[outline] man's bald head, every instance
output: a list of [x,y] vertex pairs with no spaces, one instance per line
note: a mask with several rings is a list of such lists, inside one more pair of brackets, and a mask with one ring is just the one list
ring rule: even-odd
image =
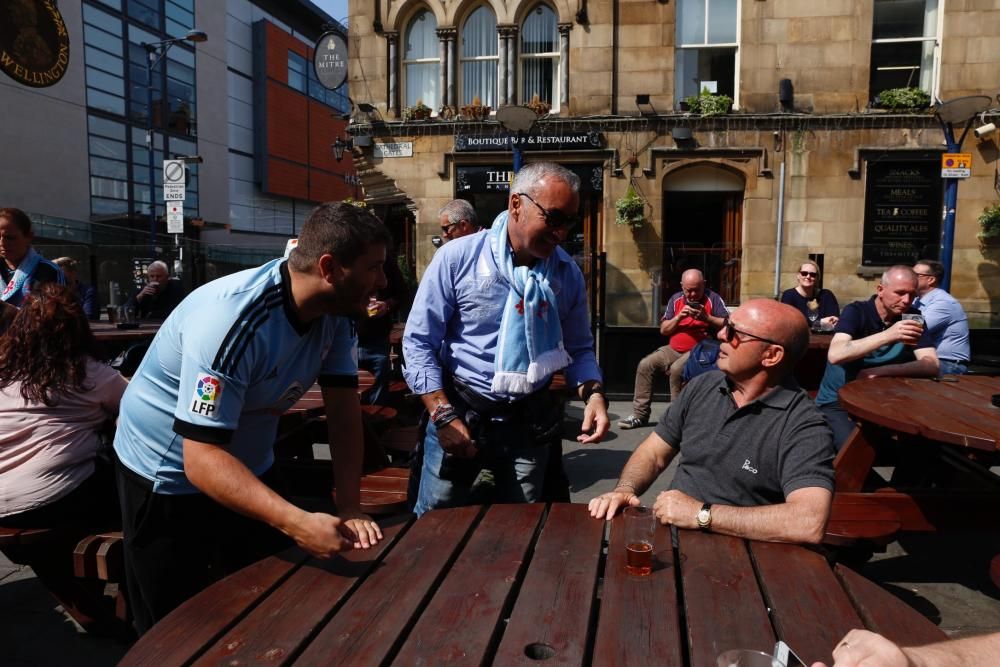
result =
[[700,270],[696,269],[689,269],[684,271],[681,277],[681,288],[687,300],[692,301],[700,301],[704,295],[705,283],[704,276]]
[[785,358],[781,365],[787,373],[801,360],[808,348],[809,340],[809,329],[807,321],[795,307],[768,299],[751,299],[738,308],[740,326],[752,333],[775,341],[781,344],[785,352]]

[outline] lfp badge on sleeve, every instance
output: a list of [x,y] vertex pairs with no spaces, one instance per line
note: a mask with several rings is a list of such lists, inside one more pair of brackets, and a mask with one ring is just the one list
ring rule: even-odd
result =
[[972,153],[946,153],[942,155],[942,161],[941,178],[971,178],[971,171]]

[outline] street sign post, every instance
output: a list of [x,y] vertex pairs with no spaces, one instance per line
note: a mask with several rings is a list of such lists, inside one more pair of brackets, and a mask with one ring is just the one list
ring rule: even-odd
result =
[[166,220],[167,222],[167,232],[173,234],[182,234],[184,231],[184,224],[183,203],[168,203]]

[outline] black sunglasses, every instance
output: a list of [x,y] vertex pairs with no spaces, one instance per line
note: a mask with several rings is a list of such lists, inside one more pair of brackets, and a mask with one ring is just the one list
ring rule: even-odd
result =
[[[723,329],[725,332],[725,338],[726,342],[735,348],[744,341],[737,336],[740,335],[784,348],[783,344],[779,342],[743,331],[736,329],[731,323],[728,317],[723,320]],[[737,343],[734,345],[734,340]]]
[[458,225],[461,221],[459,222],[450,223],[441,226],[442,233],[449,234],[454,227]]
[[575,214],[568,214],[557,209],[549,210],[543,207],[539,204],[529,195],[525,193],[514,193],[518,196],[521,196],[526,198],[534,204],[542,213],[545,224],[549,227],[555,228],[566,227],[570,228],[576,225],[580,221],[580,217]]
[[799,274],[804,277],[810,277],[817,278],[819,273],[815,272],[805,271],[799,270]]

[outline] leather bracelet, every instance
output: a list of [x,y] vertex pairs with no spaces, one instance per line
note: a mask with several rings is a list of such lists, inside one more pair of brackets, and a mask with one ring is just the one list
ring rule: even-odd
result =
[[608,404],[608,400],[604,392],[604,387],[599,384],[595,384],[583,397],[583,402],[586,404],[595,393],[601,396],[607,408]]
[[435,423],[437,423],[438,419],[446,414],[450,413],[454,414],[455,410],[453,404],[441,402],[436,404],[430,415],[430,420]]

